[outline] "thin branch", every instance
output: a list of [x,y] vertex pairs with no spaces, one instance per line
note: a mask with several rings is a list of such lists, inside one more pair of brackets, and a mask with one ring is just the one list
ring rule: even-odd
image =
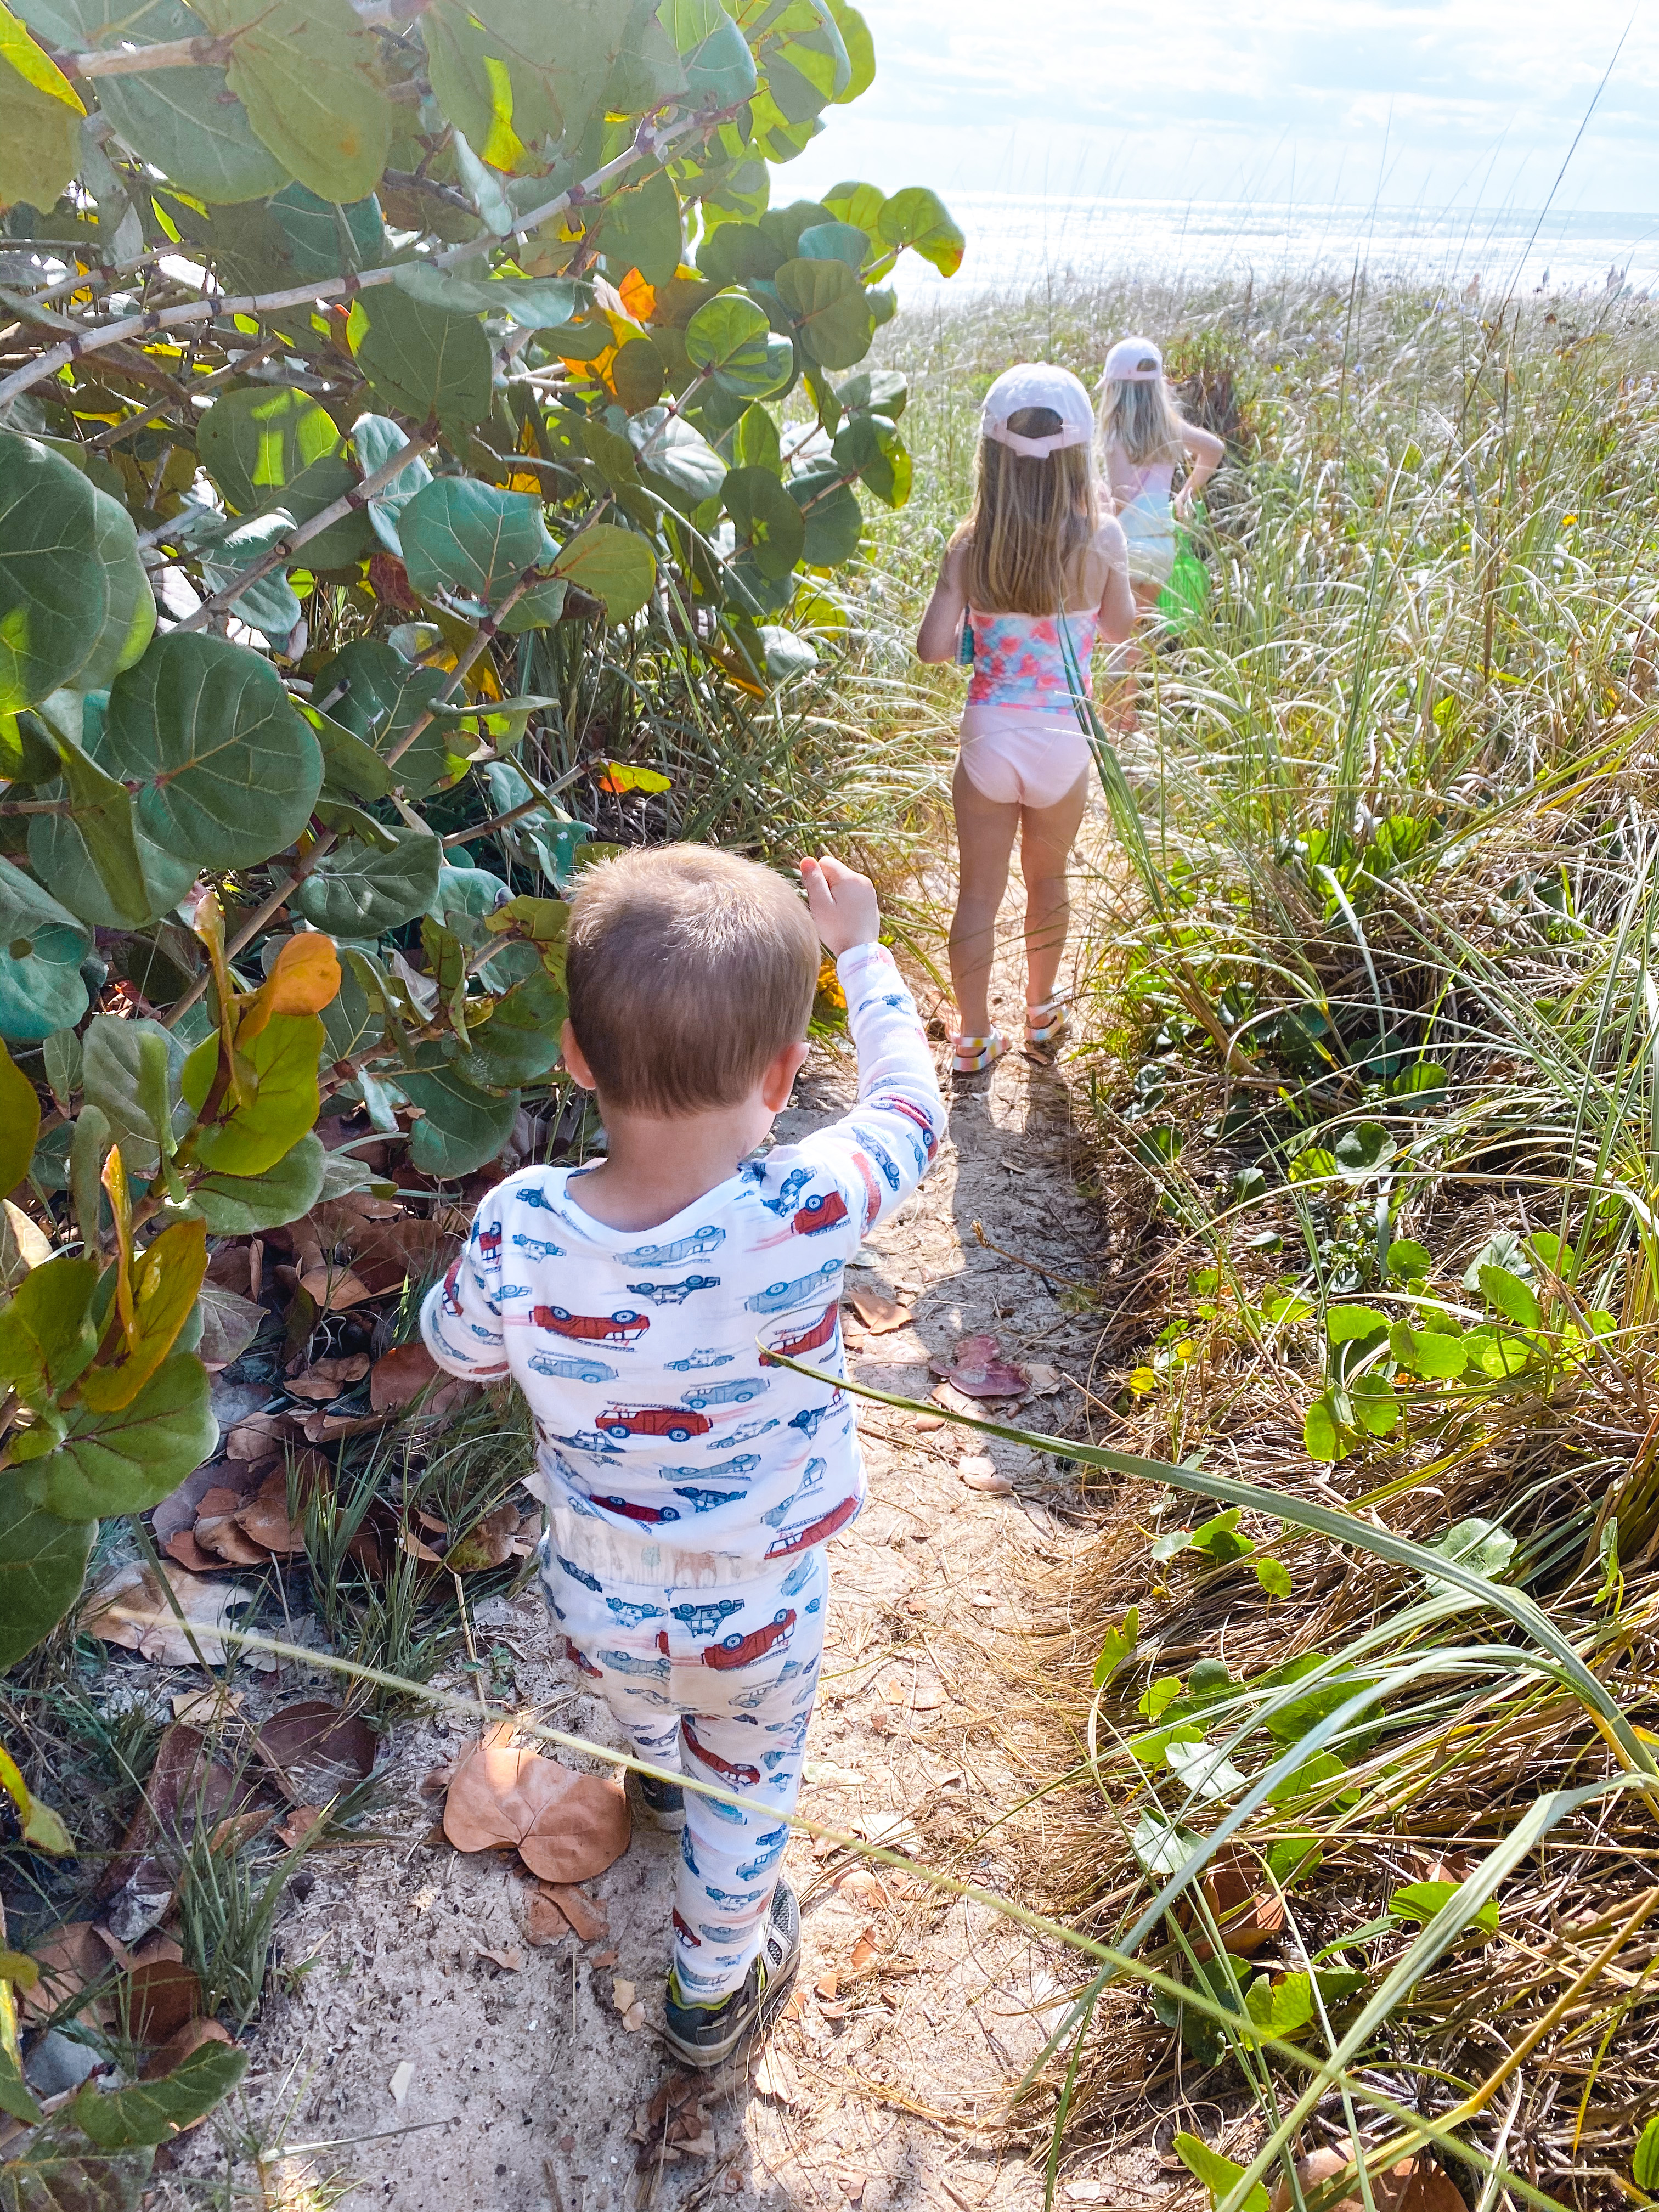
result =
[[[215,292],[170,308],[124,318],[120,321],[84,331],[45,352],[0,383],[0,410],[17,395],[92,353],[191,323],[237,315],[256,316],[344,297],[392,283],[402,264],[349,273],[338,278],[299,285],[276,293],[226,296]],[[659,132],[642,124],[631,145],[582,181],[521,217],[507,237],[521,240],[551,219],[599,194],[605,185],[642,159],[656,157],[665,147],[691,132],[713,131],[736,112],[724,109],[695,113]],[[473,257],[500,241],[487,237],[465,241],[431,256],[421,265],[441,270]]]
[[303,525],[300,525],[214,593],[175,626],[177,634],[198,629],[217,614],[228,609],[252,586],[279,568],[285,566],[303,545],[364,506],[415,459],[437,442],[437,428],[430,424],[369,476]]

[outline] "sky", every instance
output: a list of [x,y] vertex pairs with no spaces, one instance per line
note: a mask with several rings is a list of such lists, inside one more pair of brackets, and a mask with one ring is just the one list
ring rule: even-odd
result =
[[941,192],[1258,202],[1522,210],[1542,208],[1622,36],[1623,50],[1553,201],[1557,210],[1659,216],[1659,0],[1182,0],[1167,8],[1080,0],[858,0],[875,40],[878,80],[855,105],[830,111],[828,129],[786,173],[803,195],[856,176],[890,190],[923,181]]

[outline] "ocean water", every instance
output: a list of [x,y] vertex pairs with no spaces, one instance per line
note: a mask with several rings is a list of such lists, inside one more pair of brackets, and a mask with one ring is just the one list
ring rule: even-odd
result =
[[[1404,276],[1464,290],[1477,280],[1481,299],[1535,292],[1595,294],[1626,288],[1643,295],[1659,284],[1659,215],[1651,218],[1588,211],[1407,208],[950,193],[946,202],[969,242],[951,291],[1027,289],[1055,280],[1131,275],[1206,284],[1222,281],[1268,297],[1277,286],[1318,273],[1347,281],[1357,268],[1377,280]],[[902,297],[915,301],[945,280],[912,253],[904,255],[893,278]]]

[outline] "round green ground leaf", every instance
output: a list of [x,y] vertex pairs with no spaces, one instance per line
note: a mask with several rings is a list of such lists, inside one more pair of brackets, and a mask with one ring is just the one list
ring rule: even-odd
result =
[[218,1437],[206,1371],[198,1358],[176,1353],[166,1360],[128,1407],[109,1413],[79,1407],[72,1413],[64,1442],[57,1449],[13,1471],[16,1492],[64,1521],[141,1511],[156,1504],[210,1455]]
[[530,495],[506,490],[465,477],[438,477],[421,489],[401,511],[397,527],[410,582],[414,591],[428,595],[441,591],[459,592],[486,605],[494,605],[528,568],[553,557],[554,550],[543,523],[541,501]]
[[103,534],[98,494],[82,472],[42,445],[9,432],[0,432],[0,714],[32,702],[69,684],[102,636],[111,610],[111,581],[101,550]]
[[498,1097],[478,1089],[455,1069],[445,1066],[422,1073],[398,1073],[398,1081],[411,1105],[422,1109],[410,1133],[410,1161],[418,1170],[449,1179],[470,1174],[496,1158],[511,1132],[520,1102],[517,1090]]
[[18,1042],[39,1042],[58,1028],[73,1027],[84,1016],[89,999],[79,965],[91,946],[91,933],[79,920],[10,862],[0,857],[0,1036]]
[[[324,712],[383,756],[393,749],[441,691],[448,679],[443,671],[413,665],[384,640],[357,640],[342,649],[315,679],[313,697],[329,702]],[[410,799],[419,798],[449,776],[447,741],[442,724],[434,722],[398,760],[391,773]]]
[[191,1207],[215,1236],[242,1236],[299,1219],[310,1212],[323,1193],[329,1155],[316,1134],[308,1132],[283,1159],[264,1175],[250,1177],[210,1173],[192,1187]]
[[657,562],[646,539],[617,526],[600,523],[591,526],[573,537],[560,551],[553,568],[556,575],[604,602],[610,623],[616,623],[631,619],[647,601],[655,580]]
[[250,649],[206,635],[173,633],[155,641],[138,665],[118,678],[112,688],[101,755],[109,771],[139,785],[138,824],[167,852],[205,866],[233,868],[253,864],[292,844],[303,829],[320,790],[324,763],[314,734],[292,704],[273,666]]
[[800,507],[776,477],[763,467],[735,468],[727,473],[721,491],[722,502],[736,529],[738,550],[746,551],[761,574],[770,580],[780,580],[791,573],[805,551],[807,527]]
[[809,360],[827,369],[851,368],[867,354],[876,322],[858,275],[842,260],[796,258],[784,263],[775,277],[779,296],[789,315],[797,340]]
[[489,339],[475,315],[453,313],[412,298],[394,286],[380,289],[355,303],[350,325],[351,343],[360,366],[382,404],[420,424],[434,415],[447,427],[471,428],[489,415],[492,394],[492,356]]
[[41,1640],[72,1606],[80,1594],[97,1524],[95,1519],[66,1521],[27,1503],[10,1482],[0,1499],[0,1668],[9,1668]]
[[836,565],[852,558],[856,552],[862,527],[862,514],[852,488],[837,481],[842,472],[832,459],[814,464],[791,478],[787,488],[803,511],[805,525],[805,561],[814,567]]
[[351,840],[331,850],[298,886],[289,902],[294,910],[314,927],[337,937],[374,938],[425,912],[437,894],[442,853],[441,840],[424,832],[398,826],[387,831],[398,842],[391,852]]
[[82,691],[106,690],[117,676],[141,659],[154,634],[156,623],[156,604],[138,546],[136,529],[125,507],[116,498],[94,488],[98,536],[97,554],[110,590],[109,613],[88,658],[75,675],[73,689]]

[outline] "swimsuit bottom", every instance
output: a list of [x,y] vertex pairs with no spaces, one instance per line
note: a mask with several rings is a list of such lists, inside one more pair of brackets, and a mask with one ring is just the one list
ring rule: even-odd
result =
[[960,763],[969,781],[981,794],[994,802],[1041,809],[1054,805],[1070,793],[1091,764],[1091,750],[1073,711],[1000,705],[991,702],[965,706],[960,730]]
[[1173,570],[1176,550],[1176,529],[1169,499],[1146,492],[1131,500],[1117,514],[1128,544],[1128,572],[1132,580],[1167,584]]

